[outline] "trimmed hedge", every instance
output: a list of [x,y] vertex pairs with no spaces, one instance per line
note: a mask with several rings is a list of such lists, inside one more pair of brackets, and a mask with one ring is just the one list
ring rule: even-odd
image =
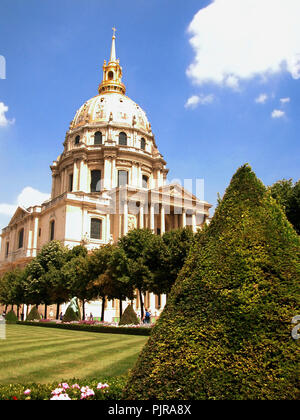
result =
[[33,306],[31,310],[26,319],[29,321],[40,320],[42,318],[40,313],[39,313],[37,308],[35,307],[37,306]]
[[18,319],[14,311],[12,310],[11,310],[6,314],[5,319],[5,321],[8,323],[14,323],[19,320]]
[[139,327],[135,328],[135,327],[129,328],[131,327],[118,327],[95,325],[77,324],[73,323],[69,324],[64,323],[46,322],[37,322],[21,321],[17,321],[17,324],[49,328],[67,329],[70,330],[83,331],[101,333],[119,334],[134,335],[149,336],[151,333],[151,327],[146,328],[144,327]]
[[132,324],[135,325],[139,325],[140,323],[140,322],[134,310],[132,305],[128,305],[121,317],[121,319],[119,323],[119,325],[128,325]]
[[63,322],[67,322],[78,321],[80,320],[80,314],[76,313],[71,306],[68,306],[68,307],[63,317]]
[[300,313],[300,239],[280,207],[268,194],[249,166],[245,165],[236,172],[209,226],[199,233],[185,265],[173,287],[164,310],[160,317],[131,374],[123,394],[124,399],[231,399],[235,400],[262,399],[300,399],[298,362],[299,346],[291,336],[292,318]]

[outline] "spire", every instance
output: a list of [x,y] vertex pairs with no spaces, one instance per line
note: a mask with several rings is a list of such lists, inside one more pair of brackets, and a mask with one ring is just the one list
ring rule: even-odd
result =
[[112,29],[113,31],[112,42],[110,58],[110,62],[115,62],[116,60],[116,56],[115,41],[116,37],[115,36],[116,29],[114,26]]
[[125,94],[126,89],[124,84],[122,82],[122,68],[119,63],[119,59],[116,58],[115,37],[116,28],[113,27],[112,45],[111,48],[110,59],[108,63],[104,60],[103,71],[103,79],[99,86],[98,90],[99,94],[110,93],[112,92]]

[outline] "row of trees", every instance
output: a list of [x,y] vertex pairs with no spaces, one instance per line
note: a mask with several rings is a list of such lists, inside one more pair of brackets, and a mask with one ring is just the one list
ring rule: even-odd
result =
[[146,291],[158,294],[168,294],[184,263],[195,238],[193,233],[188,227],[167,232],[162,236],[157,236],[147,229],[136,229],[131,231],[116,244],[109,244],[88,253],[85,247],[81,245],[77,246],[70,250],[56,241],[51,241],[43,247],[37,256],[22,270],[17,268],[4,274],[0,279],[0,302],[4,305],[17,305],[17,316],[19,316],[19,309],[22,304],[45,305],[45,319],[47,315],[47,305],[57,304],[56,318],[58,318],[60,305],[75,296],[82,302],[82,308],[83,320],[85,316],[85,303],[92,300],[102,300],[102,320],[104,320],[104,314],[105,300],[118,299],[120,303],[120,318],[122,314],[122,301],[127,298],[133,301],[137,290],[139,295],[141,304],[141,317],[144,313],[143,296]]
[[283,207],[288,220],[293,226],[297,233],[300,234],[300,180],[294,183],[293,184],[292,178],[288,180],[284,179],[278,181],[268,188],[273,198]]

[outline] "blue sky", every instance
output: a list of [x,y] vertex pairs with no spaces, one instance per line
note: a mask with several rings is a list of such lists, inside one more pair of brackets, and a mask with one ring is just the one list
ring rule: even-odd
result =
[[238,167],[248,162],[261,180],[267,185],[283,178],[299,180],[300,86],[300,31],[297,17],[300,13],[299,0],[221,0],[210,1],[190,0],[84,0],[1,0],[0,21],[0,55],[6,59],[6,79],[0,78],[0,227],[7,225],[16,204],[44,197],[51,189],[51,172],[49,166],[61,152],[65,134],[76,111],[87,99],[96,95],[98,85],[101,81],[103,60],[109,58],[113,25],[117,28],[116,41],[117,55],[123,68],[123,80],[127,89],[126,93],[147,112],[159,149],[169,165],[169,180],[205,178],[205,199],[215,206],[218,193],[223,194],[233,174]]

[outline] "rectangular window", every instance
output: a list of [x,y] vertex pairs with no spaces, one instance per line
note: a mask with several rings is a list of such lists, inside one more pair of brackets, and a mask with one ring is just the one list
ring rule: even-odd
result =
[[7,242],[6,245],[5,257],[7,258],[9,253],[9,242]]
[[24,228],[22,228],[19,232],[19,237],[18,246],[19,250],[21,248],[23,248],[24,236]]
[[91,173],[91,192],[100,192],[101,190],[101,171],[99,170],[92,170]]
[[118,186],[126,186],[128,183],[128,172],[123,170],[119,170],[118,173]]
[[148,188],[148,177],[145,175],[143,175],[142,178],[142,187],[144,188]]
[[91,218],[91,224],[90,235],[91,239],[94,239],[101,240],[102,236],[102,220],[100,219]]
[[71,192],[73,191],[73,173],[69,175],[69,184],[68,191]]
[[55,222],[54,220],[50,222],[50,241],[54,240],[55,230]]

